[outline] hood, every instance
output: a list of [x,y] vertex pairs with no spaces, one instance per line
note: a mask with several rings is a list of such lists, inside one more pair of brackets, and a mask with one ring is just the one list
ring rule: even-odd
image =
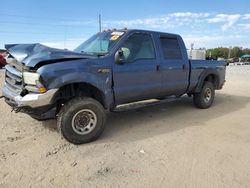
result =
[[94,56],[88,55],[75,52],[67,50],[63,50],[59,49],[51,48],[41,44],[7,44],[9,45],[5,45],[6,50],[19,62],[17,63],[21,63],[28,67],[34,67],[39,64],[37,63],[44,62],[53,62],[67,60],[76,59],[80,59],[97,58]]

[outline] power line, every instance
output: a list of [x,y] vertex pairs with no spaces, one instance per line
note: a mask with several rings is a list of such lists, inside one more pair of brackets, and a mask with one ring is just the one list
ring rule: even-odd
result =
[[[44,23],[30,22],[14,21],[0,21],[0,23],[5,24],[14,24],[29,25],[41,25],[52,26],[67,27],[87,27],[85,26],[91,27],[91,24],[86,22],[87,23],[82,23],[82,26],[81,24],[80,26],[81,23],[78,24],[80,25],[76,25],[68,23],[70,24],[64,24],[48,23]],[[92,27],[94,27],[93,25]]]
[[5,24],[16,24],[31,25],[40,25],[55,26],[64,26],[66,25],[56,24],[43,23],[31,22],[24,22],[20,21],[22,22],[16,21],[0,21],[0,23]]
[[60,35],[64,36],[66,34],[62,33],[43,33],[45,32],[41,33],[33,32],[19,31],[6,31],[0,30],[0,33],[8,33],[6,34],[10,33],[11,35],[11,33],[18,34],[33,34],[38,35],[36,34],[41,35]]

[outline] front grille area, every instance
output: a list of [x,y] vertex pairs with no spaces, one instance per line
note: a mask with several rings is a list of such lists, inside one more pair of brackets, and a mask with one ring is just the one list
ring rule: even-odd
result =
[[6,67],[5,80],[6,86],[10,89],[16,93],[20,94],[22,90],[23,85],[22,76],[22,72],[21,72],[13,67],[14,66],[8,65]]

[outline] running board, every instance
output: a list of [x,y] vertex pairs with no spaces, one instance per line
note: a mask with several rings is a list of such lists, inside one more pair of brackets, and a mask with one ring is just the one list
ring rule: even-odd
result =
[[130,111],[139,109],[145,107],[153,106],[155,105],[162,104],[174,101],[176,101],[176,99],[180,99],[180,97],[172,96],[173,97],[169,97],[165,99],[157,100],[159,99],[154,99],[146,100],[130,103],[119,105],[115,107],[112,111],[113,112],[117,112]]

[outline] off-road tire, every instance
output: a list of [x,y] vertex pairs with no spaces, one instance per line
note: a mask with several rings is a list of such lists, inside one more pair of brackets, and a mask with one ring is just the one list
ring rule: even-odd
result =
[[[57,127],[62,136],[68,141],[74,144],[81,144],[90,142],[95,140],[101,135],[104,130],[105,126],[106,116],[105,111],[103,107],[99,102],[92,98],[84,97],[79,97],[74,99],[73,99],[68,102],[64,105],[62,107],[58,114],[57,123]],[[83,110],[88,110],[94,113],[97,120],[94,128],[90,133],[83,135],[76,132],[73,125],[74,117],[81,111],[85,111]]]
[[[200,93],[195,93],[193,97],[193,100],[194,104],[197,108],[206,109],[210,107],[213,103],[215,95],[215,88],[213,83],[209,82],[205,81],[207,82],[204,82],[202,89]],[[211,95],[209,96],[211,97],[207,97],[208,94],[206,93],[209,91]]]

